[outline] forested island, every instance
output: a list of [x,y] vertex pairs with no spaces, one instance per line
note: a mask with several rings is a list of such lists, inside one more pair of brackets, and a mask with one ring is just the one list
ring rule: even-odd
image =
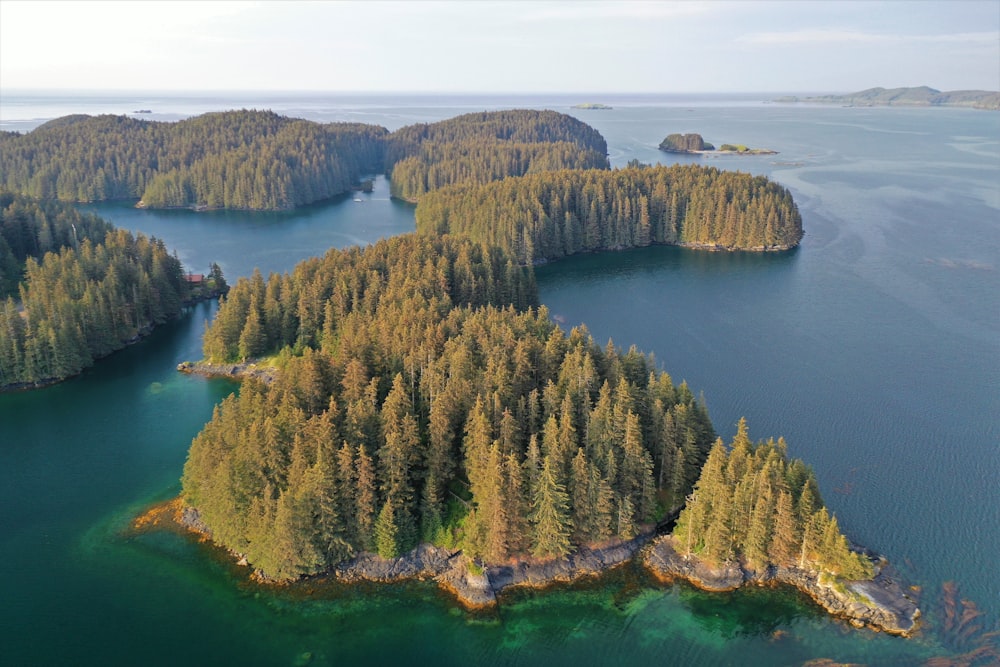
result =
[[214,265],[208,279],[196,285],[188,280],[179,260],[168,252],[161,241],[115,228],[96,216],[82,214],[69,205],[53,201],[39,201],[19,195],[0,193],[0,300],[0,373],[0,391],[44,386],[76,374],[94,362],[151,331],[153,327],[179,314],[183,304],[195,298],[211,296],[227,288],[220,270]]
[[[314,575],[392,580],[408,576],[432,576],[472,606],[493,603],[497,587],[592,573],[632,557],[648,541],[655,526],[685,506],[669,544],[683,545],[683,562],[800,572],[838,600],[851,599],[868,612],[841,612],[902,634],[910,632],[915,607],[891,624],[871,609],[880,605],[843,592],[846,581],[872,579],[873,561],[852,550],[823,504],[812,471],[799,460],[788,461],[783,441],[751,444],[743,422],[730,449],[717,439],[704,404],[637,350],[597,345],[583,326],[564,333],[537,302],[531,266],[520,266],[506,250],[459,237],[409,234],[360,249],[334,250],[301,264],[290,274],[241,279],[227,296],[205,338],[205,358],[222,364],[269,353],[278,370],[272,383],[246,380],[240,393],[225,400],[191,446],[183,477],[183,521],[241,556],[263,581],[288,581]],[[666,577],[684,574],[646,559]],[[665,537],[646,547],[660,554]]]
[[[548,582],[601,571],[645,551],[644,561],[658,576],[697,579],[663,560],[671,543],[685,544],[681,562],[799,574],[781,579],[798,586],[835,612],[903,635],[911,631],[917,608],[899,593],[899,613],[847,589],[845,581],[873,579],[873,560],[851,548],[822,502],[812,471],[799,460],[787,461],[783,441],[752,444],[742,423],[730,451],[718,440],[704,404],[637,350],[597,345],[583,326],[564,333],[538,303],[531,264],[579,252],[662,242],[699,244],[699,239],[794,245],[801,236],[801,220],[787,191],[768,180],[697,167],[634,167],[623,170],[561,170],[436,188],[420,196],[417,233],[387,240],[365,249],[330,250],[324,258],[304,261],[290,274],[242,278],[225,299],[203,342],[206,361],[228,373],[255,359],[275,368],[268,383],[248,377],[239,395],[227,398],[192,444],[182,482],[182,522],[238,554],[262,581],[289,581],[316,576],[389,581],[416,576],[432,577],[470,606],[490,605],[505,585]],[[654,528],[686,507],[673,537],[651,540]],[[696,232],[700,221],[722,233]],[[418,137],[444,130],[427,125]]]
[[[585,251],[619,249],[665,243],[712,249],[780,250],[795,246],[802,236],[801,220],[787,190],[763,178],[694,167],[608,169],[606,143],[599,133],[572,117],[550,111],[517,110],[468,114],[437,123],[407,126],[390,135],[381,127],[340,124],[324,125],[246,110],[206,115],[174,124],[152,123],[114,116],[71,116],[49,122],[28,135],[4,134],[0,141],[6,183],[18,183],[44,198],[4,194],[0,260],[0,298],[7,296],[0,345],[0,387],[33,387],[70,376],[178,313],[181,304],[196,295],[178,262],[157,241],[113,231],[110,225],[53,200],[143,195],[142,206],[194,205],[198,207],[281,208],[365,185],[356,183],[358,174],[383,167],[391,172],[394,195],[417,201],[417,228],[426,235],[457,234],[501,248],[515,265],[527,265]],[[226,288],[217,266],[199,287],[213,294]],[[261,343],[251,335],[243,344],[244,358],[259,355]],[[145,263],[133,264],[137,252]]]
[[777,98],[775,102],[799,102],[856,106],[953,106],[992,110],[1000,110],[1000,92],[994,91],[972,90],[949,91],[943,92],[926,86],[887,89],[882,87],[876,87],[857,92],[839,95],[825,95],[800,98],[795,96]]

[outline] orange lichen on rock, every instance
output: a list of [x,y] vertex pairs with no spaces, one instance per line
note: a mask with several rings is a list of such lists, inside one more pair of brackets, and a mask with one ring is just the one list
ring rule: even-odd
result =
[[169,525],[180,526],[180,519],[183,506],[180,496],[170,500],[155,504],[148,508],[142,513],[134,518],[131,524],[131,528],[136,531],[142,531],[154,528],[163,528]]

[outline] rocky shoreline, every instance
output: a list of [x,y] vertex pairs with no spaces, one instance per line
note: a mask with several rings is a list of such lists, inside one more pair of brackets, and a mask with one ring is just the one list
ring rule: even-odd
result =
[[790,250],[798,246],[784,245],[743,247],[738,248],[712,243],[680,242],[675,244],[668,244],[683,248],[714,252],[782,252]]
[[243,379],[252,377],[267,383],[273,382],[277,375],[277,369],[271,366],[260,366],[253,361],[237,363],[213,363],[204,360],[196,362],[184,361],[177,365],[177,371],[185,373],[201,375],[207,377],[223,377],[231,379]]
[[682,579],[699,588],[710,591],[731,591],[748,584],[759,585],[783,584],[793,586],[809,596],[832,615],[846,620],[856,627],[865,627],[908,638],[915,632],[920,613],[916,604],[904,591],[898,580],[898,575],[887,561],[878,557],[872,557],[876,575],[871,581],[825,581],[814,572],[792,568],[771,567],[763,571],[752,570],[739,563],[730,563],[720,568],[713,568],[697,558],[684,558],[674,548],[673,537],[661,536],[643,554],[643,563],[662,583]]
[[[496,608],[503,590],[517,587],[544,588],[556,583],[569,583],[585,577],[596,577],[635,558],[663,584],[681,579],[708,591],[730,591],[745,585],[791,585],[807,594],[829,613],[858,627],[865,627],[908,638],[916,631],[920,611],[898,582],[898,576],[887,562],[873,556],[877,573],[872,581],[844,582],[824,582],[815,573],[794,568],[771,568],[762,572],[749,570],[734,562],[723,568],[711,568],[700,560],[683,558],[674,548],[672,537],[645,533],[629,541],[620,541],[583,548],[563,558],[540,560],[518,560],[503,564],[480,566],[462,552],[423,543],[408,553],[392,559],[383,559],[375,554],[363,553],[316,577],[329,577],[341,583],[375,582],[390,583],[412,580],[432,581],[455,597],[465,609],[475,611]],[[165,504],[177,525],[202,539],[210,539],[210,531],[201,521],[196,509],[182,506],[179,498]],[[153,508],[143,516],[166,513],[161,509]],[[232,554],[241,565],[248,565],[240,554]],[[269,580],[256,571],[253,576],[263,582]]]
[[[314,577],[330,577],[342,583],[374,582],[391,583],[407,580],[432,580],[455,597],[462,606],[469,610],[480,610],[496,607],[500,592],[509,587],[528,587],[543,588],[555,583],[568,583],[584,577],[597,576],[610,569],[629,561],[653,537],[650,532],[628,541],[620,541],[584,548],[564,558],[523,561],[481,567],[460,550],[453,550],[424,543],[397,558],[387,559],[365,552]],[[147,517],[156,516],[158,525],[162,525],[162,517],[169,514],[178,526],[201,539],[211,539],[211,531],[201,520],[197,509],[183,506],[179,498],[152,508],[135,520],[134,525],[151,523]],[[241,554],[232,553],[240,565],[249,565]],[[261,572],[255,572],[254,577],[265,582],[270,581]]]
[[707,149],[701,150],[693,150],[659,148],[664,152],[676,154],[706,156],[712,157],[734,155],[738,156],[765,155],[776,155],[780,153],[774,150],[763,148],[758,148],[742,150]]
[[[93,358],[92,363],[86,366],[76,373],[67,376],[43,378],[33,382],[24,382],[0,385],[0,393],[26,391],[48,387],[78,376],[98,362],[122,350],[143,340],[154,332],[157,325],[147,323],[138,329],[132,337],[125,341],[121,341],[118,347],[103,355]],[[203,296],[186,300],[181,304],[183,309],[204,301],[219,298],[217,293],[210,293]],[[189,362],[184,362],[178,366],[178,370],[182,370],[180,366],[195,366]],[[176,319],[181,316],[181,312],[171,317],[168,321]]]

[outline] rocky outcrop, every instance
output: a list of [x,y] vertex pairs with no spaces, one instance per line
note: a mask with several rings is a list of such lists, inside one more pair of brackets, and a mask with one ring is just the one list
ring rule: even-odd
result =
[[659,149],[666,152],[679,153],[695,153],[701,151],[714,150],[714,146],[705,142],[700,134],[694,133],[689,134],[670,134],[659,144]]
[[585,547],[566,557],[541,561],[521,561],[511,564],[490,567],[485,571],[494,590],[499,591],[509,586],[524,586],[543,587],[556,582],[570,582],[585,576],[596,576],[607,570],[630,560],[649,539],[650,535],[643,535],[633,539],[602,546]]
[[672,538],[665,536],[656,539],[643,556],[643,564],[661,581],[683,579],[700,588],[711,591],[733,590],[745,584],[784,584],[794,586],[808,595],[828,612],[859,627],[868,627],[908,638],[915,631],[920,612],[916,604],[904,591],[898,582],[896,573],[884,559],[875,560],[876,574],[871,581],[853,581],[827,580],[818,573],[796,568],[770,567],[763,571],[748,569],[739,563],[729,563],[720,568],[713,567],[697,558],[681,556],[675,549]]
[[[461,604],[472,611],[496,606],[498,594],[505,588],[515,586],[545,587],[557,582],[570,582],[585,576],[596,576],[609,569],[629,561],[653,536],[647,533],[628,541],[585,547],[563,558],[543,560],[525,560],[499,565],[482,567],[460,551],[455,551],[423,543],[411,551],[396,558],[386,559],[372,553],[364,552],[319,576],[330,576],[345,584],[365,581],[387,583],[413,579],[432,580],[456,597]],[[181,505],[179,499],[175,499],[174,522],[202,539],[211,539],[211,531],[203,522],[196,508]],[[240,565],[249,565],[242,554],[232,553]],[[271,581],[262,573],[253,575],[260,581]]]
[[363,553],[336,566],[332,573],[337,579],[344,582],[371,581],[388,583],[408,579],[423,579],[432,578],[446,572],[451,566],[451,560],[457,554],[447,549],[427,544],[420,544],[413,550],[396,558],[386,559],[371,553]]
[[435,578],[440,587],[455,596],[462,605],[468,609],[475,610],[489,608],[497,605],[497,593],[486,571],[478,567],[467,557],[462,554],[452,559],[451,567]]
[[649,539],[649,534],[631,540],[582,549],[563,558],[543,560],[521,560],[506,564],[481,567],[463,554],[423,543],[409,553],[394,559],[384,559],[373,554],[365,553],[336,567],[331,574],[343,582],[369,581],[390,582],[406,579],[432,579],[456,597],[463,606],[470,609],[482,609],[496,605],[498,596],[504,588],[519,586],[544,587],[559,582],[570,582],[586,576],[596,576],[613,567],[629,561]]
[[232,379],[254,378],[270,384],[275,378],[277,373],[277,368],[269,366],[259,366],[251,361],[239,363],[214,363],[202,360],[198,362],[185,361],[178,364],[177,368],[179,372],[202,375],[208,377],[224,377]]
[[[176,519],[181,526],[194,533],[210,538],[212,533],[209,528],[202,520],[199,511],[195,508],[186,505],[182,505]],[[180,497],[175,501],[180,503]]]
[[748,247],[740,247],[723,245],[716,243],[679,242],[671,245],[685,248],[713,252],[782,252],[790,250],[797,246],[789,245],[764,245]]

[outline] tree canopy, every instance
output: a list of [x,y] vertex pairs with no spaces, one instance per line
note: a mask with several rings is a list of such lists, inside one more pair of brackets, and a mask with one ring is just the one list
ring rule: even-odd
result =
[[110,224],[97,216],[80,213],[77,209],[54,202],[39,201],[25,196],[0,191],[0,298],[16,294],[24,272],[26,259],[32,258],[40,262],[46,253],[59,251],[62,247],[78,247],[82,241],[100,242],[111,228]]
[[336,196],[350,190],[362,176],[384,170],[392,176],[393,196],[411,200],[444,185],[461,182],[481,183],[509,176],[561,168],[608,168],[606,143],[597,131],[576,119],[553,111],[513,110],[467,114],[437,123],[410,125],[390,134],[384,127],[352,123],[321,123],[285,117],[268,111],[242,110],[207,114],[171,123],[108,115],[72,115],[45,123],[28,134],[0,133],[0,187],[39,198],[72,201],[137,199],[150,208],[186,207],[261,210],[286,209]]
[[851,550],[837,523],[823,504],[813,471],[799,459],[788,460],[786,443],[782,439],[752,444],[745,420],[741,420],[730,448],[726,448],[720,439],[713,445],[700,476],[676,524],[673,537],[684,555],[694,554],[714,564],[738,560],[757,570],[775,567],[807,569],[847,579],[868,579],[873,575],[871,563],[861,555]]
[[24,135],[8,134],[0,139],[0,187],[41,198],[69,201],[93,201],[111,199],[141,199],[144,205],[155,208],[198,206],[216,208],[264,210],[285,209],[346,193],[362,174],[379,172],[383,163],[385,127],[347,123],[323,124],[285,117],[266,111],[242,110],[206,114],[177,122],[144,121],[122,116],[71,116],[51,121]]
[[182,483],[186,503],[197,508],[218,542],[246,554],[252,564],[270,576],[287,579],[321,570],[363,549],[391,556],[411,548],[419,539],[461,545],[471,554],[496,563],[512,554],[561,555],[581,544],[631,535],[679,504],[691,488],[714,436],[706,410],[683,383],[677,387],[645,354],[596,344],[584,327],[564,333],[538,305],[530,268],[517,267],[506,253],[462,239],[410,235],[382,241],[366,249],[332,250],[323,258],[303,262],[289,275],[242,279],[225,299],[204,343],[207,356],[241,355],[239,340],[249,328],[275,332],[262,350],[288,346],[277,358],[283,369],[271,386],[248,379],[238,396],[228,397],[192,444]]
[[580,252],[646,246],[657,243],[760,250],[794,247],[802,237],[801,217],[788,190],[764,177],[706,167],[673,165],[612,170],[563,170],[506,179],[484,185],[457,185],[424,195],[416,210],[417,230],[426,234],[460,234],[505,248],[521,263],[555,259]]
[[168,252],[160,240],[113,229],[97,244],[86,238],[76,247],[66,247],[46,254],[40,262],[30,257],[26,263],[25,277],[19,288],[20,303],[9,297],[0,306],[0,387],[38,385],[68,377],[91,365],[94,360],[122,347],[141,333],[179,313],[189,289],[180,262]]
[[520,109],[466,114],[437,123],[410,125],[392,133],[388,140],[386,173],[390,175],[393,196],[416,202],[427,192],[455,183],[486,183],[507,177],[560,169],[608,168],[606,142],[596,130],[573,117],[552,111]]

